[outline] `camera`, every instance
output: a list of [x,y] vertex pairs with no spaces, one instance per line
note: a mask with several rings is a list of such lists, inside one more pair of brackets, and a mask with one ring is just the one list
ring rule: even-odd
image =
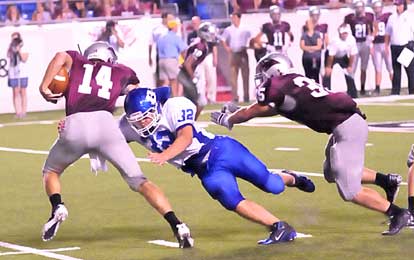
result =
[[22,47],[23,45],[23,41],[19,36],[18,38],[14,38],[11,43],[11,47],[14,49],[12,50],[16,52],[18,51],[18,47]]

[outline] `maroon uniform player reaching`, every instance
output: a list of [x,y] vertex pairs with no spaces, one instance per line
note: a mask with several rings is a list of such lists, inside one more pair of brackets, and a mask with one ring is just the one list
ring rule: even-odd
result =
[[353,67],[353,73],[354,75],[360,58],[361,62],[361,75],[360,77],[361,85],[360,92],[362,96],[366,94],[365,88],[366,74],[369,59],[370,51],[370,46],[373,39],[373,22],[374,18],[372,13],[365,13],[365,4],[363,0],[358,0],[353,3],[354,5],[355,12],[344,17],[344,23],[349,24],[351,28],[352,34],[355,38],[357,43],[358,53],[354,62]]
[[208,54],[212,51],[212,47],[218,42],[218,38],[217,27],[213,24],[209,22],[201,24],[197,32],[198,37],[194,39],[192,43],[186,51],[186,55],[178,76],[178,79],[183,86],[184,92],[184,96],[191,100],[197,107],[196,120],[207,103],[206,92],[206,76],[203,70],[199,66],[204,60]]
[[[294,37],[290,29],[290,25],[286,22],[281,20],[281,9],[276,5],[274,5],[269,8],[270,16],[272,21],[267,23],[263,24],[260,32],[255,36],[253,40],[254,44],[253,45],[256,49],[265,48],[267,53],[273,52],[277,52],[286,53],[289,46],[293,41]],[[262,38],[265,34],[267,42],[262,41]],[[256,55],[256,59],[260,57],[260,55]]]
[[393,71],[390,50],[390,48],[385,46],[385,42],[386,26],[389,18],[391,14],[391,12],[383,13],[383,4],[381,0],[376,0],[372,2],[372,7],[374,11],[375,15],[374,28],[375,37],[373,41],[373,46],[371,52],[373,60],[375,71],[375,91],[378,95],[380,92],[380,87],[382,79],[382,65],[384,59],[386,68],[389,73],[389,76],[392,82],[393,75]]
[[[278,114],[305,125],[317,132],[331,134],[325,152],[326,158],[323,166],[325,178],[329,183],[336,183],[339,193],[344,200],[384,213],[390,217],[390,229],[382,233],[386,235],[393,235],[398,233],[407,223],[410,217],[408,210],[400,208],[393,203],[402,177],[393,173],[386,175],[364,168],[365,145],[367,140],[368,128],[365,118],[351,97],[344,93],[333,93],[308,78],[295,73],[288,73],[292,62],[285,56],[275,53],[266,56],[260,60],[256,68],[257,102],[247,107],[239,109],[233,113],[221,112],[215,112],[211,114],[212,121],[231,129],[234,124],[238,124],[259,116],[272,116]],[[387,200],[374,190],[362,186],[362,183],[370,183],[379,185],[384,189],[387,195]]]
[[68,211],[61,198],[61,188],[60,177],[66,168],[85,154],[89,153],[91,160],[91,166],[94,171],[105,168],[104,160],[110,161],[120,173],[131,189],[142,194],[148,202],[152,206],[169,222],[173,231],[180,243],[180,247],[191,247],[193,243],[188,227],[177,219],[167,199],[161,190],[144,176],[113,115],[116,100],[121,95],[138,85],[139,81],[134,71],[128,67],[115,63],[117,58],[113,49],[106,42],[96,42],[86,49],[84,55],[74,51],[61,52],[57,53],[50,63],[40,86],[40,92],[47,101],[55,102],[58,95],[53,95],[48,87],[53,78],[63,66],[70,72],[69,83],[68,87],[64,94],[66,101],[66,112],[65,125],[50,151],[43,168],[43,178],[46,192],[52,205],[52,211],[51,216],[43,228],[42,239],[46,241],[50,240],[55,236],[60,224],[68,217]]

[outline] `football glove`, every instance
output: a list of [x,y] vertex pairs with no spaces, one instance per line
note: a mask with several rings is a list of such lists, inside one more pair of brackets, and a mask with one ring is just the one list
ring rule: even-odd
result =
[[232,113],[238,110],[240,107],[235,104],[231,102],[226,102],[228,103],[224,104],[221,110],[222,113]]
[[233,124],[232,124],[228,121],[230,114],[226,113],[218,112],[212,112],[211,115],[211,121],[219,125],[221,125],[231,130],[233,126]]

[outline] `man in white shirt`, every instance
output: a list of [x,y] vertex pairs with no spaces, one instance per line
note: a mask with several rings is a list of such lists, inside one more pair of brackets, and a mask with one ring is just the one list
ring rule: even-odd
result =
[[243,82],[244,98],[244,102],[249,102],[249,66],[247,50],[247,46],[249,41],[251,37],[251,32],[246,29],[240,28],[241,17],[241,13],[237,12],[233,12],[231,16],[232,25],[225,29],[222,35],[222,42],[224,47],[228,53],[231,58],[230,60],[231,68],[231,75],[232,97],[232,101],[238,102],[237,88],[238,84],[237,82],[238,74],[239,70],[241,70]]
[[345,77],[347,86],[347,94],[353,98],[357,98],[357,92],[355,84],[353,77],[353,63],[358,51],[355,38],[351,34],[350,26],[347,24],[341,24],[338,30],[339,36],[333,39],[329,44],[325,53],[325,74],[323,78],[323,86],[326,88],[331,89],[331,77],[332,69],[335,64],[339,64],[344,70]]
[[[391,48],[391,55],[394,74],[392,82],[392,90],[391,94],[396,95],[400,95],[401,83],[401,64],[397,60],[404,48],[407,48],[414,52],[414,21],[413,17],[414,13],[411,11],[407,11],[407,3],[403,0],[394,0],[394,5],[396,5],[396,12],[390,16],[386,28],[385,45]],[[414,63],[412,60],[408,67],[405,67],[408,79],[408,86],[409,94],[414,94]]]

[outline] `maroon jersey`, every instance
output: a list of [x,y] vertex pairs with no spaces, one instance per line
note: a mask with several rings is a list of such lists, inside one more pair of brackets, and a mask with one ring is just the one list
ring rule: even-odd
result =
[[354,14],[350,14],[346,16],[345,15],[344,23],[346,23],[350,25],[352,33],[356,40],[356,42],[365,42],[367,37],[373,30],[373,22],[374,18],[373,14],[369,13],[367,13],[363,16],[357,16]]
[[139,81],[134,71],[128,67],[120,64],[114,64],[106,62],[92,62],[87,59],[76,51],[67,51],[73,61],[70,71],[68,88],[65,93],[66,103],[66,115],[69,115],[80,112],[90,112],[104,110],[112,113],[114,111],[117,98],[122,95],[125,88],[128,84],[137,84]]
[[186,54],[185,60],[186,60],[191,56],[193,56],[194,60],[192,64],[189,65],[193,68],[193,72],[199,64],[203,61],[209,52],[209,48],[207,43],[206,41],[199,38],[195,38],[192,43],[188,48]]
[[[286,41],[286,34],[290,31],[290,27],[289,23],[282,21],[278,24],[268,23],[263,24],[262,29],[262,33],[263,33],[267,36],[268,40],[268,44],[275,46],[276,51],[277,50],[281,50],[284,45],[285,45]],[[293,41],[293,38],[291,38],[290,41]]]
[[379,17],[376,18],[377,29],[377,33],[373,41],[373,43],[383,43],[385,42],[386,26],[389,18],[392,13],[388,12],[389,13],[384,13]]
[[323,87],[319,84],[312,80],[299,74],[292,73],[287,75],[275,76],[269,79],[259,86],[257,92],[257,100],[259,104],[267,104],[275,107],[279,114],[294,121],[301,123],[318,132],[330,134],[336,127],[355,113],[362,115],[353,99],[345,93],[333,93]]

